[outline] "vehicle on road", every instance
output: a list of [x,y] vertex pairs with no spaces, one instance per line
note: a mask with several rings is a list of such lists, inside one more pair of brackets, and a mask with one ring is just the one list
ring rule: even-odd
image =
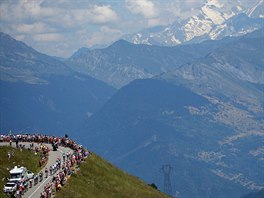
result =
[[11,171],[10,169],[10,174],[9,181],[12,182],[20,182],[24,179],[26,179],[27,169],[25,167],[21,167],[15,166]]
[[13,182],[7,182],[3,189],[4,193],[11,194],[13,194],[17,189],[17,184]]
[[34,177],[34,173],[32,171],[28,170],[27,171],[26,175],[27,179],[33,179]]

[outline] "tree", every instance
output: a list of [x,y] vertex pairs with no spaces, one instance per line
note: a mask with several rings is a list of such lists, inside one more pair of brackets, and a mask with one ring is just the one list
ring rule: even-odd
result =
[[158,188],[155,183],[150,183],[152,184],[148,184],[148,185],[157,190],[158,190]]

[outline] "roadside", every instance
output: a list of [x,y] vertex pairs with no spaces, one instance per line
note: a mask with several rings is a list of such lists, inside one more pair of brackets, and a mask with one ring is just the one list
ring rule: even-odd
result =
[[[39,172],[34,175],[39,175],[41,172],[43,180],[38,177],[36,183],[32,185],[32,188],[28,188],[26,192],[21,197],[25,198],[54,197],[56,190],[58,190],[66,183],[67,179],[71,174],[77,170],[80,162],[84,160],[84,158],[88,155],[81,146],[67,139],[62,141],[60,138],[56,138],[52,137],[54,139],[51,141],[48,139],[43,140],[33,143],[35,144],[34,148],[40,148],[45,147],[49,149],[49,153],[47,161],[45,165]],[[32,148],[32,142],[24,142],[22,141],[18,143],[23,146],[24,149]],[[0,142],[0,146],[10,146],[11,143],[7,141],[5,142]],[[11,145],[15,148],[17,144],[13,142]],[[53,144],[44,143],[47,140],[47,142],[51,142]],[[59,145],[65,145],[63,146],[57,146]],[[48,175],[46,173],[48,169]],[[43,136],[46,138],[48,136]]]

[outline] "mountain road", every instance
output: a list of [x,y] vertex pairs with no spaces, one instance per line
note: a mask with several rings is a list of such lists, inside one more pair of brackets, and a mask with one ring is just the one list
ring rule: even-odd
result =
[[[46,179],[45,176],[45,174],[43,175],[43,180],[35,185],[32,186],[32,188],[28,188],[28,191],[22,195],[22,198],[39,198],[41,193],[44,191],[44,186],[51,182],[53,175],[49,175]],[[62,159],[62,154],[65,153],[69,152],[72,153],[73,151],[72,149],[59,146],[60,147],[56,150],[58,151],[53,151],[52,146],[51,144],[44,144],[42,145],[46,145],[50,150],[48,158],[48,161],[41,171],[44,173],[45,173],[45,167],[46,169],[47,167],[49,171],[49,167],[55,164],[57,159],[60,158]],[[27,148],[29,148],[30,143],[28,142],[20,142]],[[9,146],[9,143],[7,142],[0,142],[0,146]],[[14,142],[12,145],[14,147],[16,146]],[[35,145],[37,144],[35,143],[34,143]]]

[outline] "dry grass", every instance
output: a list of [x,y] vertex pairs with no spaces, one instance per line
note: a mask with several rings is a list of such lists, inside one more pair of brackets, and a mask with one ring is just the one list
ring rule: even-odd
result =
[[88,158],[85,162],[81,164],[81,170],[76,174],[72,175],[67,183],[57,195],[58,198],[88,198],[135,198],[166,198],[167,196],[144,183],[144,182],[135,177],[131,176],[120,170],[115,167],[99,157],[93,154],[92,156]]
[[[5,178],[9,176],[9,170],[10,170],[16,165],[24,166],[29,170],[33,171],[34,173],[38,172],[41,168],[39,167],[39,163],[38,163],[41,158],[39,155],[35,156],[33,152],[26,149],[23,149],[22,153],[19,149],[7,146],[0,146],[0,197],[7,197],[3,192],[3,187],[7,181],[6,180]],[[14,157],[12,157],[9,161],[8,158],[8,151],[12,152],[13,150],[14,152]]]

